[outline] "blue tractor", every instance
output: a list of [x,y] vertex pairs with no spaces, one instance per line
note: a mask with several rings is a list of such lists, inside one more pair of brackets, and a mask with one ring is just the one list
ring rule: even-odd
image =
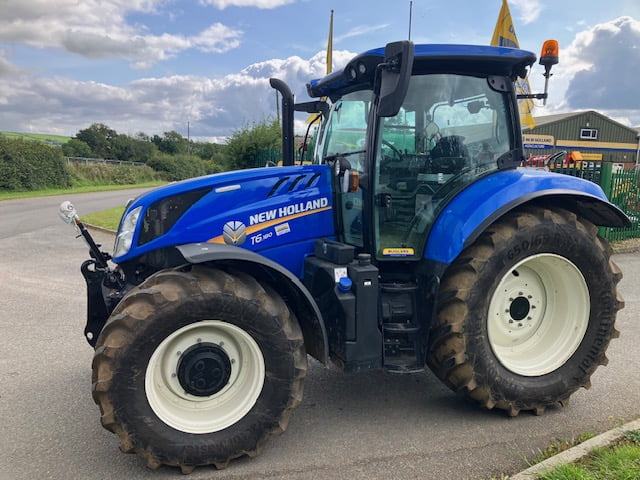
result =
[[[622,227],[630,220],[608,200],[598,185],[577,178],[520,167],[523,153],[515,80],[525,76],[537,57],[528,51],[499,47],[459,45],[415,45],[405,40],[357,55],[341,70],[308,84],[308,94],[318,100],[295,105],[288,86],[274,78],[270,83],[283,94],[283,166],[230,172],[175,183],[152,191],[129,202],[120,224],[112,256],[100,251],[68,202],[63,206],[64,217],[75,224],[90,245],[91,258],[81,266],[89,290],[86,338],[94,349],[92,389],[105,428],[119,435],[122,451],[139,453],[150,467],[177,466],[186,473],[203,464],[224,468],[234,457],[257,455],[269,436],[283,432],[302,395],[308,355],[352,373],[378,368],[401,374],[419,372],[427,366],[452,390],[485,408],[499,408],[514,416],[525,409],[539,414],[586,386],[598,365],[606,364],[605,349],[618,332],[614,327],[616,312],[624,305],[616,290],[622,276],[596,226]],[[311,162],[294,158],[293,111],[317,112],[320,121]],[[542,55],[547,75],[558,57]]]

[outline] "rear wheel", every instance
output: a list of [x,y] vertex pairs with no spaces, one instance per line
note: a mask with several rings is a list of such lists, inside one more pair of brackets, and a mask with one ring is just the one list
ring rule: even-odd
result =
[[614,327],[616,313],[624,304],[617,295],[616,286],[622,276],[620,270],[610,259],[610,249],[605,241],[597,236],[597,227],[565,210],[532,207],[508,214],[485,232],[450,265],[442,281],[435,325],[431,335],[428,362],[433,371],[452,389],[488,408],[501,408],[513,415],[524,409],[540,414],[548,406],[558,402],[563,403],[580,387],[589,388],[591,376],[599,364],[607,364],[605,352],[610,340],[619,334]]
[[292,410],[300,403],[307,364],[302,335],[297,322],[281,298],[272,290],[244,273],[232,273],[196,266],[156,274],[126,296],[115,309],[99,338],[93,364],[93,397],[101,409],[103,426],[120,437],[122,451],[140,454],[151,468],[166,465],[179,466],[186,474],[196,466],[212,464],[223,469],[231,459],[244,455],[255,456],[269,436],[285,431]]

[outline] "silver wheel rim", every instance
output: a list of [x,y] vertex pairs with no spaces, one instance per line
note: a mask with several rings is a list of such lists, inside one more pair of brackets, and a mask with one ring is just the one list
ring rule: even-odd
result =
[[[152,355],[146,370],[145,381],[145,389],[148,402],[155,414],[166,424],[180,431],[197,434],[202,434],[220,431],[236,423],[246,415],[254,405],[262,390],[265,376],[265,367],[263,355],[258,345],[252,337],[242,329],[232,324],[215,320],[207,320],[187,325],[177,330],[161,342]],[[187,393],[181,385],[177,374],[178,366],[182,353],[202,342],[213,344],[222,349],[230,359],[231,368],[229,380],[221,390],[210,396],[198,396]]]
[[581,343],[588,326],[590,310],[590,298],[587,284],[580,270],[569,259],[553,254],[539,254],[527,258],[516,264],[499,282],[490,301],[487,325],[490,345],[495,355],[504,367],[514,373],[525,376],[540,376],[553,372],[564,364],[575,352]]

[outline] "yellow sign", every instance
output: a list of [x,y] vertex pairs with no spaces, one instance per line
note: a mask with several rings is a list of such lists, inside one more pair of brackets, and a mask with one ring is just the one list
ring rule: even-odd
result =
[[568,140],[559,140],[555,143],[558,148],[563,147],[567,149],[592,149],[609,150],[616,151],[614,150],[623,151],[636,152],[639,144],[633,143],[609,142],[586,141]]
[[585,153],[581,152],[582,158],[583,160],[592,161],[602,161],[603,155],[598,153]]
[[384,256],[413,256],[414,254],[414,249],[412,248],[384,248],[382,252]]

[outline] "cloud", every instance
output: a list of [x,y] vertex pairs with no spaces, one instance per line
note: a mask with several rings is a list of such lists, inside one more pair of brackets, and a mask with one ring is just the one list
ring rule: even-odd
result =
[[0,41],[22,43],[39,48],[60,48],[88,58],[121,58],[131,62],[136,67],[146,67],[175,56],[178,52],[192,48],[207,52],[220,53],[238,47],[243,32],[215,22],[197,35],[190,36],[165,34],[155,35],[148,32],[141,26],[127,23],[126,16],[132,13],[153,13],[164,0],[84,0],[80,2],[73,0],[61,0],[54,2],[38,0],[5,0],[0,21]]
[[237,7],[254,7],[262,9],[271,9],[295,2],[297,0],[201,0],[200,4],[211,5],[222,10],[230,6]]
[[[568,65],[573,76],[569,82],[566,97],[567,106],[572,109],[594,109],[618,111],[640,110],[640,98],[637,94],[637,80],[640,76],[640,22],[630,17],[621,17],[596,26],[577,35],[572,43],[566,50],[562,63]],[[640,119],[636,113],[636,122]]]
[[19,74],[17,73],[21,72],[19,68],[8,61],[5,57],[5,53],[0,49],[0,78],[7,76]]
[[511,0],[511,3],[519,13],[518,20],[524,24],[528,24],[533,22],[538,19],[543,7],[539,0]]
[[[208,138],[228,136],[244,125],[275,117],[275,91],[269,87],[268,78],[277,77],[287,82],[299,101],[307,100],[305,82],[324,75],[326,52],[322,51],[307,59],[295,56],[283,59],[275,59],[250,65],[239,72],[217,78],[182,75],[138,79],[125,86],[114,86],[96,82],[83,82],[63,77],[37,78],[19,75],[3,79],[4,88],[0,93],[0,101],[3,105],[0,115],[0,130],[19,131],[33,131],[71,135],[93,123],[104,123],[121,133],[133,134],[142,131],[150,135],[172,130],[186,134],[186,124],[190,121],[192,137]],[[333,52],[336,69],[344,66],[354,53],[338,50]]]
[[388,24],[380,24],[376,25],[365,25],[357,26],[351,29],[346,33],[335,37],[333,41],[337,43],[346,39],[372,33],[373,32],[385,29],[390,25]]

